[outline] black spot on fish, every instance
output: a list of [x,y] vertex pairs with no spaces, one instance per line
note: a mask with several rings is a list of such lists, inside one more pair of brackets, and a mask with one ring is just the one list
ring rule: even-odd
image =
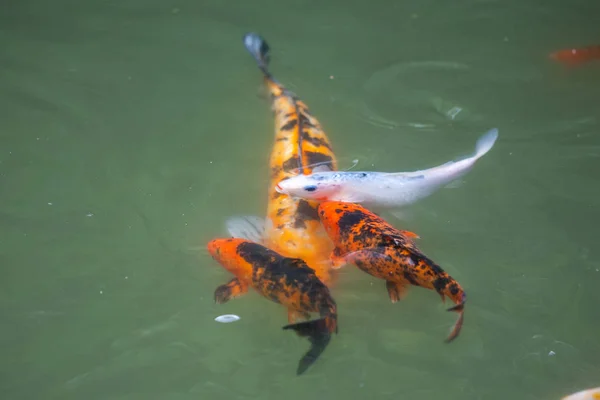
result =
[[296,229],[306,229],[306,224],[305,220],[300,217],[301,216],[296,216],[293,227]]
[[352,211],[346,213],[340,217],[338,221],[338,225],[341,231],[348,231],[352,229],[352,227],[359,223],[364,218],[364,214],[360,211]]
[[443,291],[448,284],[449,283],[449,279],[445,277],[440,277],[434,281],[433,284],[434,287],[437,292],[440,293]]
[[294,169],[301,167],[300,163],[299,162],[299,158],[295,156],[293,156],[287,160],[282,164],[283,170],[283,171],[288,172],[289,172]]
[[302,139],[313,144],[316,148],[322,146],[327,148],[331,151],[331,147],[330,145],[327,141],[322,138],[317,137],[313,136],[307,131],[303,131],[302,134]]
[[282,170],[283,169],[279,166],[276,166],[271,168],[271,176],[277,176]]
[[272,200],[275,200],[280,197],[284,195],[276,191],[274,191],[271,196]]
[[419,284],[415,277],[409,272],[405,271],[403,274],[404,278],[413,285],[418,286],[419,286]]
[[319,218],[317,211],[317,208],[311,205],[305,200],[300,200],[298,204],[297,210],[297,214],[301,215],[307,220],[318,220]]
[[324,164],[328,164],[332,163],[333,159],[329,156],[321,153],[307,151],[306,153],[305,151],[306,161],[308,165]]
[[278,216],[282,216],[285,211],[285,209],[283,208],[281,208],[277,210],[276,215]]
[[289,141],[289,138],[285,137],[279,137],[281,138],[277,138],[276,141],[278,142],[285,141]]
[[306,221],[311,220],[319,220],[319,215],[318,217],[317,209],[309,204],[306,200],[300,200],[296,212],[296,217],[294,223],[294,228],[302,229],[306,228]]
[[334,211],[338,214],[342,213],[344,211],[341,209],[337,209]]
[[459,291],[459,289],[456,283],[452,283],[449,290],[452,295],[456,295]]
[[316,127],[310,120],[306,114],[308,114],[308,109],[304,108],[306,109],[299,109],[299,117],[300,123],[303,129],[307,127],[310,128],[316,128]]
[[298,124],[298,120],[296,119],[292,119],[282,126],[281,129],[283,131],[289,131],[295,128]]

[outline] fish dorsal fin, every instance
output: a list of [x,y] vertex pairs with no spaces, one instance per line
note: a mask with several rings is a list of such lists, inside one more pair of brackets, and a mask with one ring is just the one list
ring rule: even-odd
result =
[[410,244],[414,243],[414,239],[420,239],[420,236],[413,232],[404,230],[398,230],[398,234],[392,234],[382,233],[382,239],[390,245],[397,246],[402,246],[407,243],[411,243]]
[[400,230],[401,234],[402,234],[412,239],[420,239],[420,236],[417,234],[413,232],[405,230]]

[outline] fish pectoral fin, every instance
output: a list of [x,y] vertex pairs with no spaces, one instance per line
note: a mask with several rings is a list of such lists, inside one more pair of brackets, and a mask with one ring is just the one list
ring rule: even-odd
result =
[[310,314],[306,312],[300,311],[301,310],[288,309],[288,323],[293,324],[300,320],[306,320],[310,319]]
[[221,285],[217,287],[214,293],[214,300],[216,304],[223,304],[234,298],[239,297],[247,293],[248,289],[248,285],[242,282],[237,278],[232,278],[228,283]]
[[331,268],[334,269],[339,269],[346,265],[347,263],[344,256],[341,255],[341,251],[337,246],[332,252],[330,256]]
[[417,234],[413,232],[406,230],[400,230],[401,234],[405,235],[406,236],[413,239],[420,239],[420,236]]
[[406,296],[409,285],[407,283],[397,282],[386,281],[386,288],[390,299],[393,304],[401,300]]
[[265,219],[257,216],[234,216],[226,219],[226,228],[229,234],[234,238],[240,238],[249,240],[256,243],[263,244],[264,240],[265,226]]
[[362,263],[367,268],[374,265],[380,265],[384,263],[388,263],[392,261],[391,257],[385,254],[385,247],[369,247],[371,248],[366,248],[345,254],[344,258],[346,263],[356,264],[358,262]]
[[444,186],[445,189],[453,189],[461,187],[464,185],[465,181],[461,180],[456,180],[454,181],[453,181]]

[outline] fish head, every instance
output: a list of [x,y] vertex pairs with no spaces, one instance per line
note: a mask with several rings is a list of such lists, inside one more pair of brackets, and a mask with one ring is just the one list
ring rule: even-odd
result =
[[245,239],[237,238],[218,238],[210,241],[207,245],[208,251],[212,258],[228,271],[240,279],[246,279],[250,277],[252,273],[252,265],[243,257],[243,253],[240,251],[245,244],[254,243]]
[[307,175],[301,174],[280,181],[276,186],[277,192],[291,196],[301,198],[308,200],[324,201],[333,196],[340,191],[341,185],[336,178],[336,175],[326,172],[318,172]]

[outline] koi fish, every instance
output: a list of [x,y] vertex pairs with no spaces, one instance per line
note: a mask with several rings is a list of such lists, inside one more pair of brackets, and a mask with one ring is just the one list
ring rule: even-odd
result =
[[459,335],[464,319],[464,307],[466,296],[461,286],[438,265],[419,250],[413,241],[420,236],[411,232],[396,229],[380,217],[358,204],[328,201],[320,204],[318,210],[320,218],[335,247],[331,256],[332,268],[338,269],[345,264],[351,263],[370,275],[384,280],[390,300],[393,304],[406,296],[407,288],[412,285],[435,290],[445,302],[445,296],[449,297],[456,305],[447,310],[459,312],[459,317],[446,341],[450,342]]
[[492,129],[478,139],[476,146],[476,150],[473,155],[457,161],[452,161],[433,168],[412,172],[399,172],[395,173],[379,172],[368,172],[336,171],[317,172],[307,175],[299,175],[280,181],[276,186],[276,190],[280,193],[309,200],[326,201],[338,201],[362,204],[366,206],[392,208],[397,208],[412,204],[432,194],[436,191],[468,173],[473,167],[476,161],[488,152],[493,146],[498,136],[498,129]]
[[331,272],[326,263],[333,246],[320,224],[317,212],[317,202],[291,198],[276,191],[276,183],[299,173],[308,174],[314,171],[329,171],[337,169],[337,161],[329,141],[319,122],[310,112],[306,104],[294,94],[277,82],[268,69],[269,55],[269,46],[263,38],[254,33],[247,33],[243,39],[246,48],[256,61],[270,94],[275,117],[275,139],[270,158],[270,179],[266,219],[253,216],[231,216],[226,223],[230,236],[244,238],[263,244],[287,257],[300,258],[306,261],[324,283],[330,284],[332,279]]
[[597,387],[597,388],[580,391],[562,398],[561,400],[600,400],[600,387]]
[[550,54],[550,58],[563,63],[574,66],[578,65],[594,60],[600,60],[600,45],[593,45],[595,46],[590,46],[578,48],[565,49],[554,52]]
[[[326,285],[318,279],[314,271],[302,259],[285,257],[257,243],[238,238],[214,239],[208,243],[207,248],[212,257],[235,277],[215,290],[214,299],[217,304],[222,304],[245,294],[251,287],[264,297],[287,308],[289,324],[283,327],[284,330],[292,330],[302,337],[308,337],[311,347],[298,363],[297,374],[302,374],[313,364],[326,348],[331,338],[331,333],[338,333],[337,320],[337,306]],[[320,319],[296,322],[301,319],[309,319],[311,312],[320,314]]]

